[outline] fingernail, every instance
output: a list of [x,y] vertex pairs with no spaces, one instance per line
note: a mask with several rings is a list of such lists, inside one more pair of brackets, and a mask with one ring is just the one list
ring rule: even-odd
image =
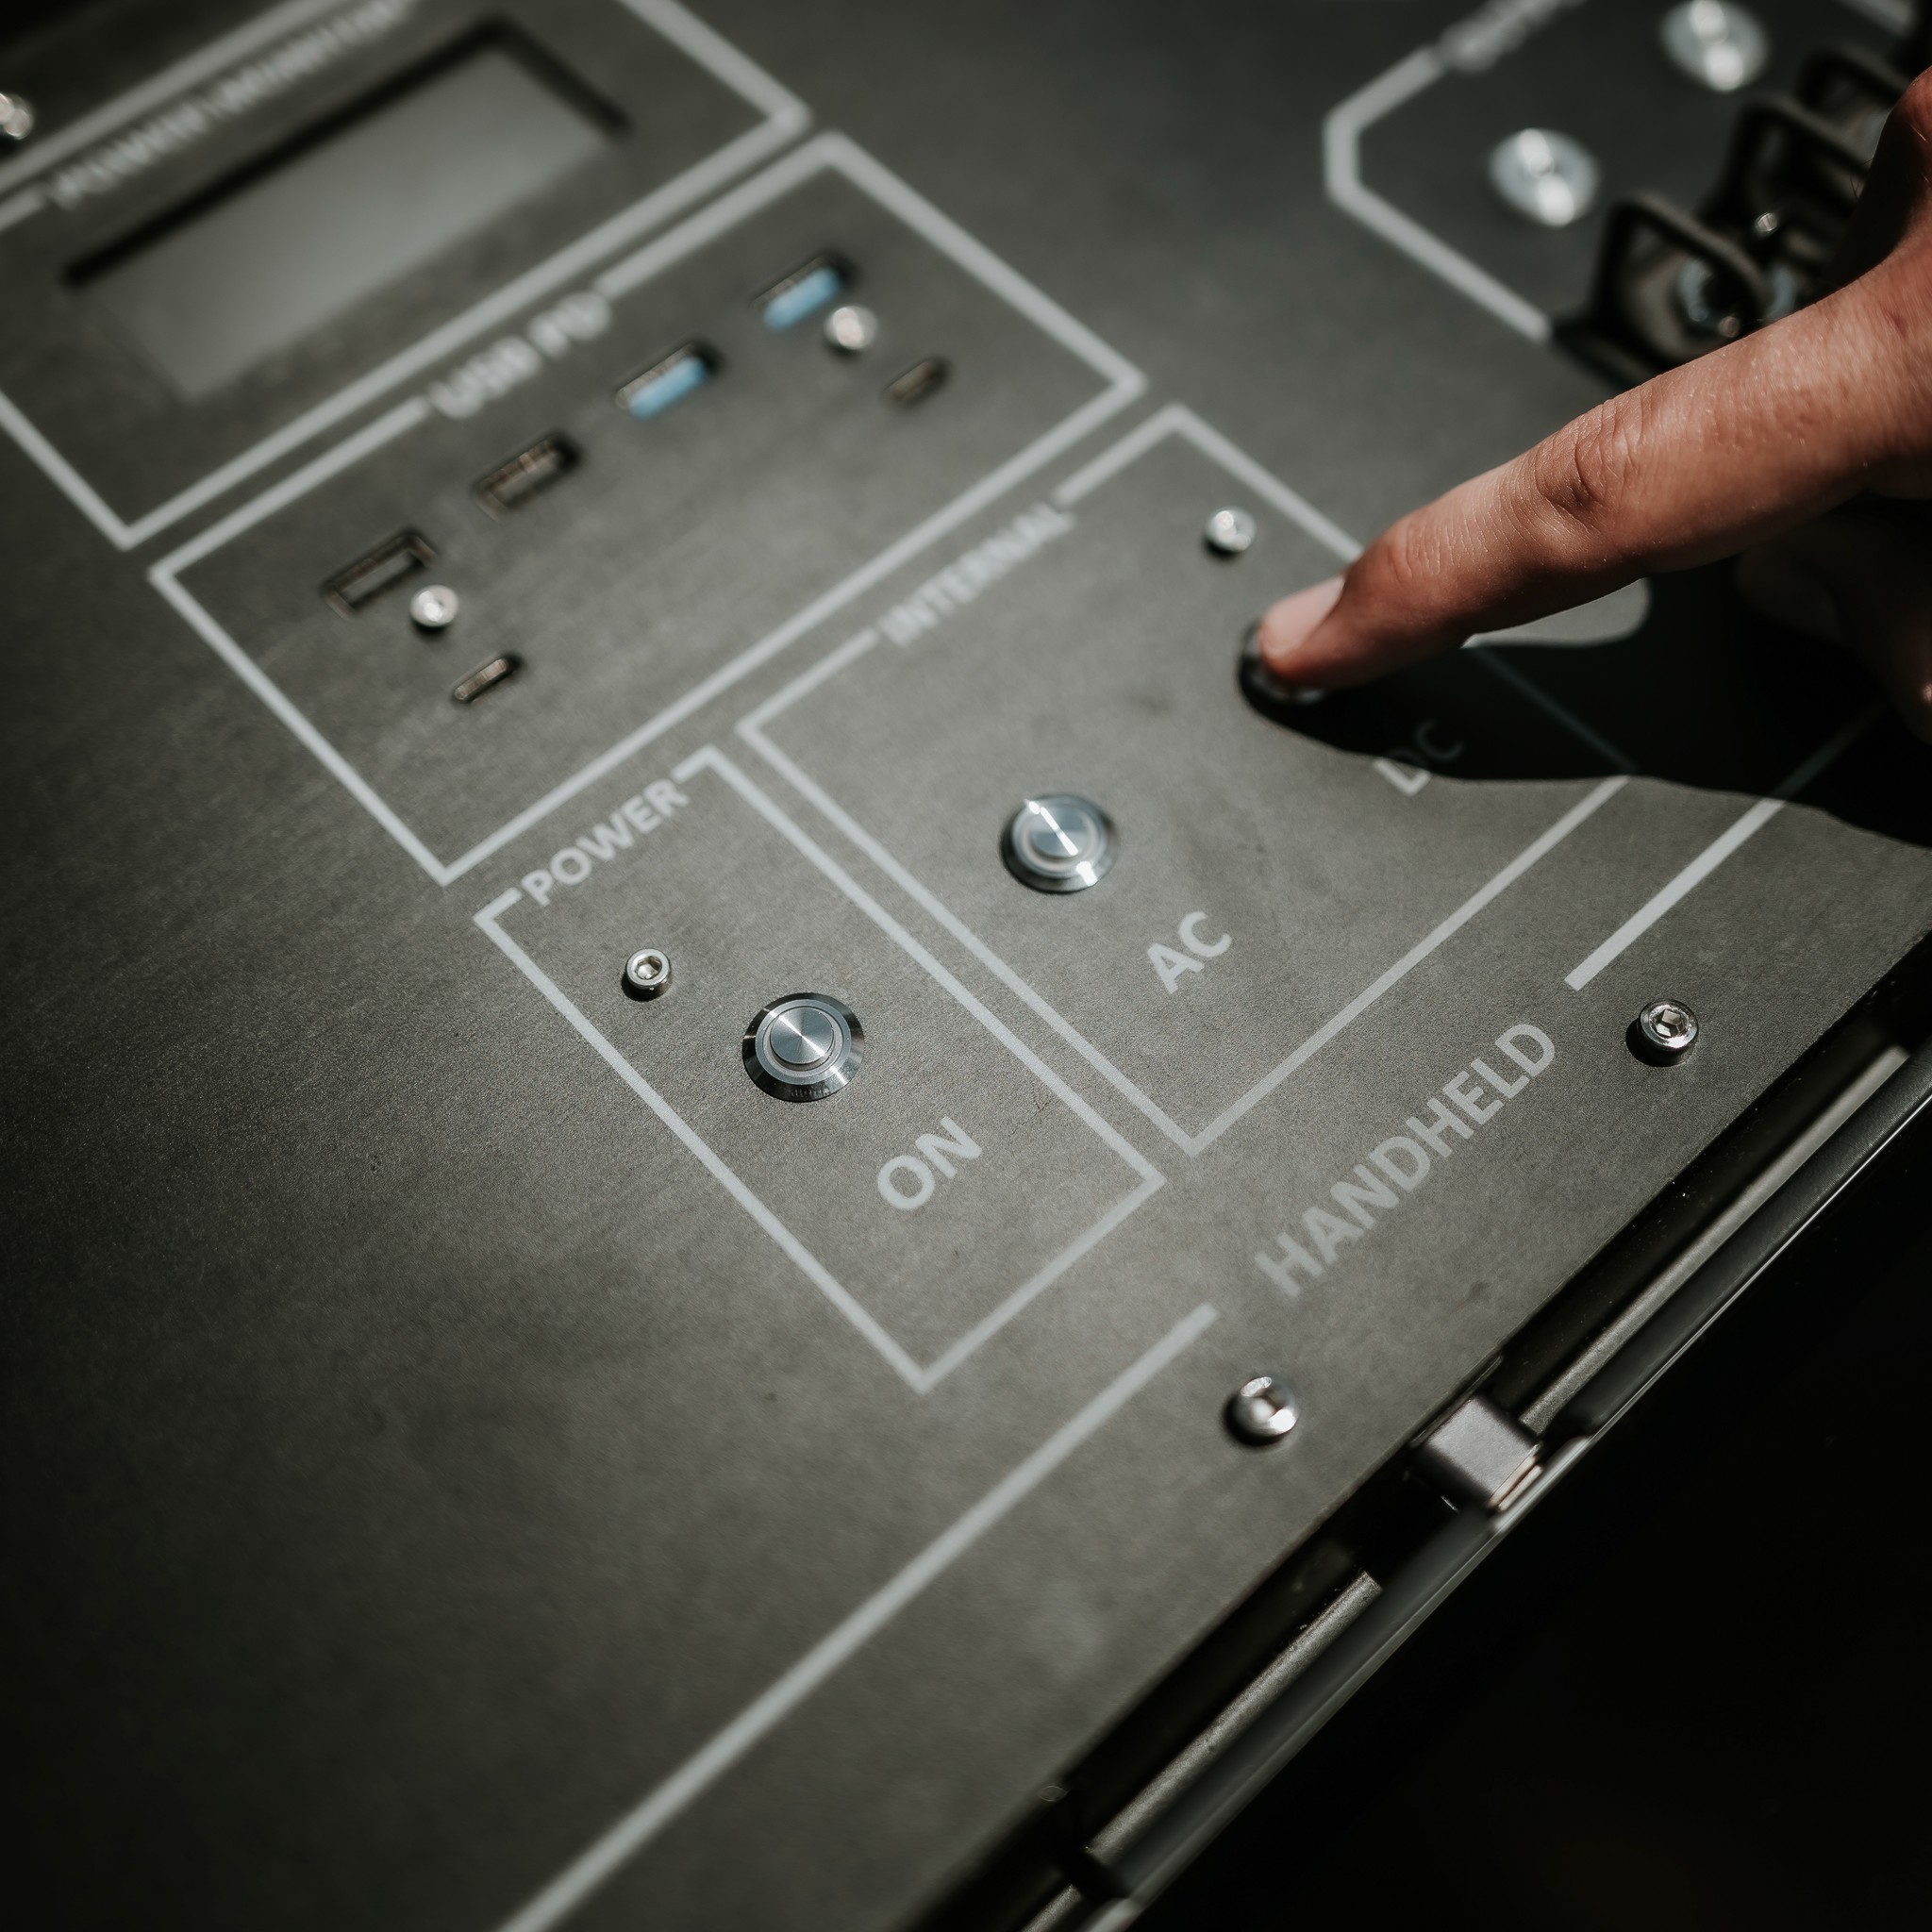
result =
[[1257,637],[1258,651],[1264,664],[1275,675],[1293,683],[1295,655],[1334,608],[1341,593],[1344,579],[1340,574],[1295,593],[1273,606],[1262,618]]

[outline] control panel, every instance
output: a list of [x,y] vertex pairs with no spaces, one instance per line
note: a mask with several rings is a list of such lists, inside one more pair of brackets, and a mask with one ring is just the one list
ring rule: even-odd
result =
[[[0,530],[18,695],[5,728],[18,854],[8,982],[22,1225],[10,1544],[34,1588],[17,1735],[36,1765],[26,1882],[60,1923],[496,1927],[1064,1925],[1107,1891],[1120,1738],[1214,1719],[1224,1632],[1291,1577],[1277,1652],[1382,1587],[1339,1523],[1406,1483],[1415,1442],[1505,1371],[1547,1401],[1638,1296],[1576,1316],[1579,1281],[1639,1225],[1708,1204],[1710,1161],[1828,1058],[1932,930],[1927,763],[1849,658],[1746,612],[1720,569],[1646,583],[1349,693],[1290,692],[1254,654],[1259,612],[1341,567],[1386,521],[1629,383],[1759,328],[1816,292],[1924,31],[1893,0],[1457,0],[1222,8],[1213,18],[846,1],[96,0],[0,33]],[[1486,1439],[1521,1490],[1543,1411],[1526,1395]]]

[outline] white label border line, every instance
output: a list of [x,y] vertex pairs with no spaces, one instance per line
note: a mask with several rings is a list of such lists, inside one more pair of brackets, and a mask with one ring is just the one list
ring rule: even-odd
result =
[[1882,706],[1867,708],[1831,737],[1794,770],[1771,795],[1756,802],[1565,976],[1565,985],[1574,991],[1586,987],[1806,789],[1884,714]]
[[125,552],[138,546],[442,358],[481,332],[555,290],[592,262],[700,201],[801,134],[811,119],[805,106],[674,0],[615,0],[767,118],[585,234],[144,514],[128,519],[116,512],[11,399],[0,392],[0,426],[115,548]]
[[[1331,109],[1323,124],[1324,182],[1328,198],[1337,207],[1524,339],[1545,346],[1555,339],[1551,316],[1365,184],[1360,172],[1360,143],[1368,129],[1459,68],[1451,52],[1460,30],[1496,9],[1491,8],[1452,25],[1432,42],[1418,48]],[[1881,24],[1892,15],[1892,0],[1842,0],[1851,10]],[[1559,9],[1552,8],[1539,20],[1520,8],[1528,21],[1522,39],[1553,23]],[[1483,63],[1483,70],[1515,50],[1505,45]],[[1572,10],[1585,0],[1562,0],[1562,10]]]
[[[349,461],[428,419],[433,411],[418,395],[165,556],[148,574],[157,589],[249,684],[438,886],[448,886],[792,643],[884,577],[1074,445],[1141,396],[1147,385],[1140,370],[844,136],[826,132],[807,142],[683,225],[609,267],[599,280],[625,293],[821,172],[841,175],[1005,300],[1104,379],[1106,387],[988,475],[455,858],[445,861],[370,786],[178,580],[184,571],[340,471]],[[0,395],[0,422],[9,407]]]
[[708,745],[677,766],[673,775],[681,783],[708,771],[756,811],[1015,1058],[1135,1174],[1136,1185],[1077,1237],[926,1364],[919,1363],[805,1245],[741,1176],[656,1090],[615,1045],[499,924],[525,894],[510,888],[474,915],[475,923],[677,1139],[914,1391],[926,1395],[1164,1186],[1164,1174],[1051,1070],[730,759]]
[[[772,740],[765,727],[806,692],[875,646],[878,633],[868,626],[772,696],[739,723],[738,733],[829,822],[1083,1058],[1174,1144],[1196,1158],[1617,793],[1629,781],[1624,773],[1602,781],[1436,926],[1376,980],[1295,1048],[1287,1058],[1199,1132],[1191,1134],[1172,1117]],[[1336,554],[1351,558],[1359,550],[1351,538],[1292,490],[1181,405],[1164,407],[1070,476],[1051,493],[1058,504],[1071,508],[1171,435],[1182,437]]]
[[547,1932],[571,1915],[647,1843],[756,1747],[874,1637],[1185,1352],[1218,1317],[1213,1305],[1202,1303],[1083,1407],[874,1593],[860,1605],[671,1774],[600,1835],[498,1928],[498,1932]]

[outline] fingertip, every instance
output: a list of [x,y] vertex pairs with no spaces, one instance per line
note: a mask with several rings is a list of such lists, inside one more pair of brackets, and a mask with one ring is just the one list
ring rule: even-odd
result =
[[1295,682],[1295,664],[1302,647],[1336,608],[1345,581],[1339,574],[1277,602],[1262,617],[1257,637],[1257,652],[1265,667],[1274,675],[1289,682]]

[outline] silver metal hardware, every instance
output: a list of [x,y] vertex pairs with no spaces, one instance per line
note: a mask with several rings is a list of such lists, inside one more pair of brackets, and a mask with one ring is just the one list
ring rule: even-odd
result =
[[852,1009],[831,995],[816,993],[790,994],[762,1008],[747,1026],[741,1046],[746,1073],[762,1091],[788,1101],[814,1101],[831,1096],[848,1085],[860,1066],[863,1030]]
[[1679,1001],[1660,1000],[1644,1007],[1634,1023],[1634,1043],[1642,1057],[1659,1064],[1673,1064],[1688,1054],[1699,1037],[1700,1025],[1693,1012]]
[[824,338],[833,348],[845,355],[857,355],[870,348],[876,340],[878,328],[877,319],[872,310],[858,304],[846,304],[834,308],[826,317],[824,326]]
[[440,631],[445,629],[455,621],[459,609],[459,600],[454,590],[444,585],[431,585],[419,590],[410,599],[408,612],[412,622],[420,630]]
[[35,125],[36,115],[31,104],[24,97],[16,93],[0,92],[0,137],[17,142],[25,141],[31,133]]
[[1035,891],[1051,893],[1071,893],[1094,886],[1111,868],[1117,852],[1114,824],[1098,805],[1072,794],[1048,794],[1027,800],[1008,824],[1001,842],[1002,857],[1013,876]]
[[1601,178],[1599,167],[1592,156],[1574,139],[1553,130],[1531,127],[1522,130],[1500,142],[1491,154],[1489,168],[1491,184],[1507,205],[1527,220],[1549,228],[1566,227],[1585,216],[1594,204]]
[[1264,1446],[1280,1441],[1295,1427],[1300,1414],[1297,1397],[1288,1384],[1278,1377],[1264,1374],[1248,1378],[1230,1397],[1224,1413],[1229,1429],[1240,1440],[1253,1446]]
[[1769,59],[1769,38],[1762,25],[1748,9],[1728,0],[1688,0],[1666,13],[1659,33],[1664,51],[1674,66],[1692,80],[1715,92],[1730,92],[1748,85],[1761,74]]
[[1500,1510],[1521,1494],[1541,1473],[1536,1441],[1485,1398],[1474,1396],[1465,1402],[1439,1425],[1423,1445],[1420,1458],[1432,1474],[1455,1494],[1492,1511]]
[[635,951],[626,960],[621,979],[622,989],[628,997],[640,1001],[654,1000],[669,989],[672,981],[672,966],[669,957],[661,949],[647,947]]
[[1229,507],[1216,510],[1207,521],[1204,535],[1208,548],[1216,555],[1231,558],[1243,554],[1254,545],[1257,532],[1257,521],[1246,509]]

